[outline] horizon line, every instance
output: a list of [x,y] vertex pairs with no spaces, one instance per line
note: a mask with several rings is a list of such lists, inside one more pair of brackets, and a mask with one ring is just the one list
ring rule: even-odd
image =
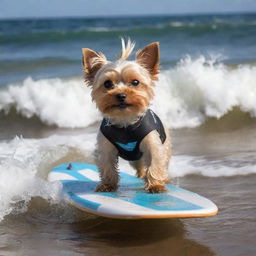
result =
[[115,14],[111,15],[92,15],[82,16],[78,15],[76,16],[72,15],[54,16],[39,16],[15,17],[0,17],[0,21],[7,20],[23,20],[36,19],[40,20],[49,19],[84,19],[105,18],[119,18],[140,17],[163,17],[161,16],[167,17],[188,16],[197,16],[218,15],[237,15],[241,14],[244,15],[249,15],[256,14],[256,11],[221,11],[217,12],[194,12],[180,13],[176,13],[170,14],[172,13],[152,14],[123,14],[119,15]]

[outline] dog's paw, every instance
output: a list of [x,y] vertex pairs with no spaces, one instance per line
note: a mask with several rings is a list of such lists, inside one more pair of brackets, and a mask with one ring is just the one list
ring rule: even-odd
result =
[[162,193],[167,191],[166,187],[163,185],[152,185],[146,188],[146,190],[150,193]]
[[96,192],[113,192],[117,190],[117,186],[115,186],[108,184],[99,184],[96,188]]
[[137,172],[137,176],[136,174],[137,178],[144,179],[145,179],[146,176],[146,172]]

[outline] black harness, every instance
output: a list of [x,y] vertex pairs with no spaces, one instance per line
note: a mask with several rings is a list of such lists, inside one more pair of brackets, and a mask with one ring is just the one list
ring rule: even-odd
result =
[[163,144],[166,139],[165,131],[162,123],[158,116],[150,109],[134,124],[126,127],[121,128],[117,126],[111,124],[108,119],[104,118],[101,124],[100,130],[103,134],[117,149],[119,153],[119,156],[126,160],[132,161],[139,160],[143,153],[140,151],[139,146],[144,137],[152,131],[157,129],[161,140]]

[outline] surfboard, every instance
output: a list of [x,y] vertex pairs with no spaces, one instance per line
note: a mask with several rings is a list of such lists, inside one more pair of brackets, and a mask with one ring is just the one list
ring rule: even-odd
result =
[[95,192],[96,187],[100,181],[98,168],[94,165],[83,163],[64,163],[53,168],[48,175],[48,181],[53,182],[61,182],[62,186],[62,190],[68,202],[83,211],[106,217],[124,219],[162,218],[177,218],[200,217],[212,216],[217,214],[218,208],[213,202],[206,198],[197,194],[171,184],[167,184],[167,192],[151,194],[144,190],[144,181],[130,174],[121,171],[119,172],[120,178],[118,191],[114,192]]

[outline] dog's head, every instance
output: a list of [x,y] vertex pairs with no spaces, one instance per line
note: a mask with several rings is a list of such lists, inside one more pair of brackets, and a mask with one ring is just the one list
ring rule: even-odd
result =
[[122,41],[122,51],[121,55],[116,61],[112,62],[108,61],[104,55],[87,48],[82,48],[83,56],[83,62],[85,78],[85,82],[92,87],[92,98],[103,115],[113,120],[117,123],[124,123],[128,124],[143,114],[147,109],[152,99],[154,94],[153,92],[154,80],[157,80],[157,75],[159,72],[159,44],[156,42],[147,45],[144,49],[137,51],[135,61],[128,61],[127,59],[135,46],[129,39],[126,45],[123,39]]

